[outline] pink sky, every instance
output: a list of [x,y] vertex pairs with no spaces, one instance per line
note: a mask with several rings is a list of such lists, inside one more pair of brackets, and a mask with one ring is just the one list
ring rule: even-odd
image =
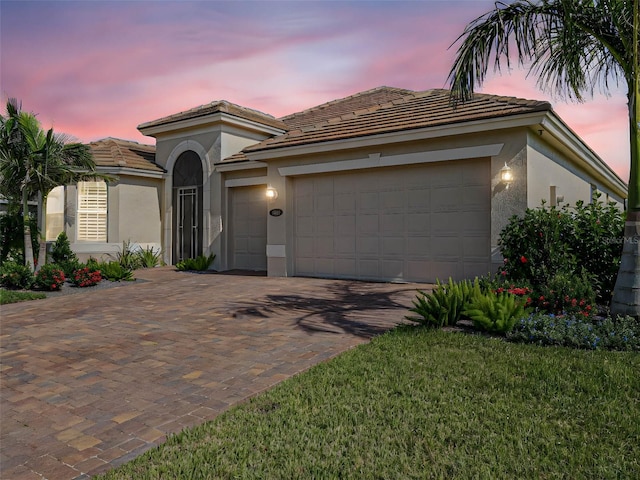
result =
[[[44,127],[69,134],[86,143],[109,136],[153,144],[155,139],[143,136],[136,130],[138,124],[221,99],[280,116],[382,85],[418,90],[447,87],[446,78],[456,50],[448,48],[471,20],[493,8],[494,0],[398,1],[287,1],[186,2],[164,1],[0,1],[0,88],[3,104],[8,96],[22,100],[24,110],[37,113]],[[479,90],[488,93],[550,100],[560,117],[627,182],[629,169],[629,136],[625,86],[615,89],[609,97],[598,95],[582,104],[568,103],[540,92],[524,72],[515,70],[511,75],[494,76]]]

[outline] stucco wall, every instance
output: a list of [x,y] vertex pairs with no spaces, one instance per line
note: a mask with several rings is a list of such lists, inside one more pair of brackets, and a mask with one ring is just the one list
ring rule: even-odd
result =
[[[502,260],[497,247],[497,240],[500,232],[512,215],[523,212],[527,204],[526,131],[522,129],[510,129],[501,131],[391,144],[372,146],[355,149],[296,156],[284,159],[267,160],[268,165],[267,182],[278,190],[278,198],[269,204],[269,209],[278,208],[284,211],[284,215],[268,218],[268,260],[269,275],[288,275],[292,270],[292,259],[289,247],[293,238],[293,221],[291,214],[294,208],[291,192],[292,177],[281,176],[278,169],[292,166],[322,164],[334,162],[357,162],[361,160],[380,158],[416,159],[423,153],[426,161],[433,152],[452,151],[454,155],[466,148],[463,158],[487,158],[482,156],[482,148],[491,145],[502,145],[500,152],[491,158],[491,252],[493,264],[499,264]],[[514,172],[515,182],[507,189],[499,181],[500,170],[507,162]],[[234,171],[234,178],[243,173]]]
[[[162,135],[157,137],[156,142],[156,162],[167,169],[167,163],[171,154],[177,146],[186,141],[190,140],[199,144],[206,153],[211,157],[214,162],[220,158],[220,146],[221,134],[219,129],[206,129],[191,133],[187,131],[182,135]],[[172,171],[166,172],[170,175]]]
[[161,243],[160,192],[160,182],[156,180],[144,179],[127,179],[118,185],[119,209],[117,218],[111,217],[113,222],[118,222],[119,232],[118,238],[120,242],[129,240],[133,243],[144,246],[151,245],[159,247]]
[[156,142],[156,161],[167,170],[163,192],[161,216],[163,223],[162,241],[165,246],[164,258],[167,263],[173,263],[170,246],[173,240],[172,223],[173,210],[172,201],[173,167],[177,158],[182,151],[191,150],[197,153],[203,164],[203,217],[202,234],[204,254],[217,254],[212,268],[219,269],[226,268],[226,247],[221,236],[224,228],[223,221],[225,213],[225,197],[222,192],[224,179],[222,174],[214,170],[214,165],[223,159],[240,151],[245,147],[256,143],[268,137],[266,134],[248,130],[222,123],[217,123],[213,125],[159,135]]
[[129,241],[132,247],[139,246],[143,248],[151,247],[155,249],[161,249],[160,195],[162,186],[162,180],[142,177],[121,175],[116,182],[110,182],[108,186],[108,211],[107,242],[77,241],[76,219],[77,201],[77,187],[68,185],[67,190],[65,210],[65,230],[69,238],[72,249],[78,256],[81,261],[85,261],[90,257],[107,260],[112,259],[115,254],[121,250],[123,241]]
[[555,186],[555,195],[564,198],[560,204],[575,205],[576,201],[590,202],[593,188],[594,187],[602,194],[601,201],[608,200],[622,204],[623,200],[588,173],[580,169],[568,160],[566,156],[545,141],[545,137],[530,133],[527,151],[527,175],[529,179],[527,202],[529,208],[540,207],[542,199],[549,205],[554,203],[551,193],[550,187]]
[[47,198],[46,215],[46,241],[55,241],[57,237],[64,229],[64,222],[65,190],[65,186],[60,186],[53,189],[49,194]]
[[550,195],[550,187],[555,186],[556,197],[563,196],[565,204],[573,205],[579,200],[588,203],[591,197],[591,182],[593,182],[585,172],[581,172],[556,150],[539,139],[532,137],[527,150],[527,173],[529,180],[527,199],[528,208],[536,208],[541,206],[541,201],[545,201],[547,206],[555,203]]
[[253,145],[267,138],[267,135],[246,131],[230,126],[224,125],[222,129],[220,147],[220,158],[215,160],[217,161],[222,160],[234,154],[239,152],[244,148],[248,146]]

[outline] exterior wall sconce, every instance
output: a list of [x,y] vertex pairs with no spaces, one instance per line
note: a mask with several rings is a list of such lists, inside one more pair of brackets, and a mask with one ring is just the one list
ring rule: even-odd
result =
[[514,179],[512,171],[512,169],[505,163],[504,167],[501,168],[500,173],[500,181],[505,184],[507,189],[508,189],[510,185],[513,181]]
[[266,190],[266,196],[269,201],[272,201],[278,198],[278,193],[276,189],[274,187],[268,186]]

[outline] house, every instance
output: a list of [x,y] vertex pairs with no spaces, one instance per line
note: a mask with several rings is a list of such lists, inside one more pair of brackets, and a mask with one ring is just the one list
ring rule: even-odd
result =
[[[595,190],[602,193],[602,199],[625,205],[626,185],[555,113],[548,102],[481,94],[454,109],[447,90],[414,91],[382,86],[277,119],[270,115],[225,101],[218,101],[142,124],[137,129],[155,139],[155,159],[148,156],[140,169],[119,165],[113,146],[100,168],[122,176],[118,186],[109,186],[107,244],[129,238],[134,243],[162,245],[165,262],[173,264],[187,257],[215,253],[214,270],[263,270],[271,276],[311,276],[370,280],[431,282],[449,277],[460,279],[493,272],[503,262],[497,246],[499,235],[511,216],[539,206],[590,201]],[[148,189],[136,198],[137,185]],[[76,238],[74,247],[89,241]]]
[[89,144],[98,171],[113,176],[114,181],[89,181],[54,189],[48,196],[47,207],[47,240],[53,241],[64,228],[73,250],[83,262],[90,257],[107,260],[121,250],[125,241],[142,248],[153,248],[155,252],[162,249],[161,234],[160,202],[165,170],[155,162],[155,147],[115,138],[106,138]]

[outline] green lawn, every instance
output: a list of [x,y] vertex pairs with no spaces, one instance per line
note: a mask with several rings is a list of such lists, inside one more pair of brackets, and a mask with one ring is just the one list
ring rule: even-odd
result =
[[4,304],[15,303],[19,302],[46,298],[46,294],[42,293],[19,291],[8,290],[0,288],[0,305]]
[[301,374],[208,423],[169,438],[165,444],[100,478],[111,479],[175,479],[239,478],[246,479],[379,478],[391,479],[420,478],[500,479],[529,478],[640,478],[640,355],[636,353],[576,350],[509,343],[484,336],[403,327]]

